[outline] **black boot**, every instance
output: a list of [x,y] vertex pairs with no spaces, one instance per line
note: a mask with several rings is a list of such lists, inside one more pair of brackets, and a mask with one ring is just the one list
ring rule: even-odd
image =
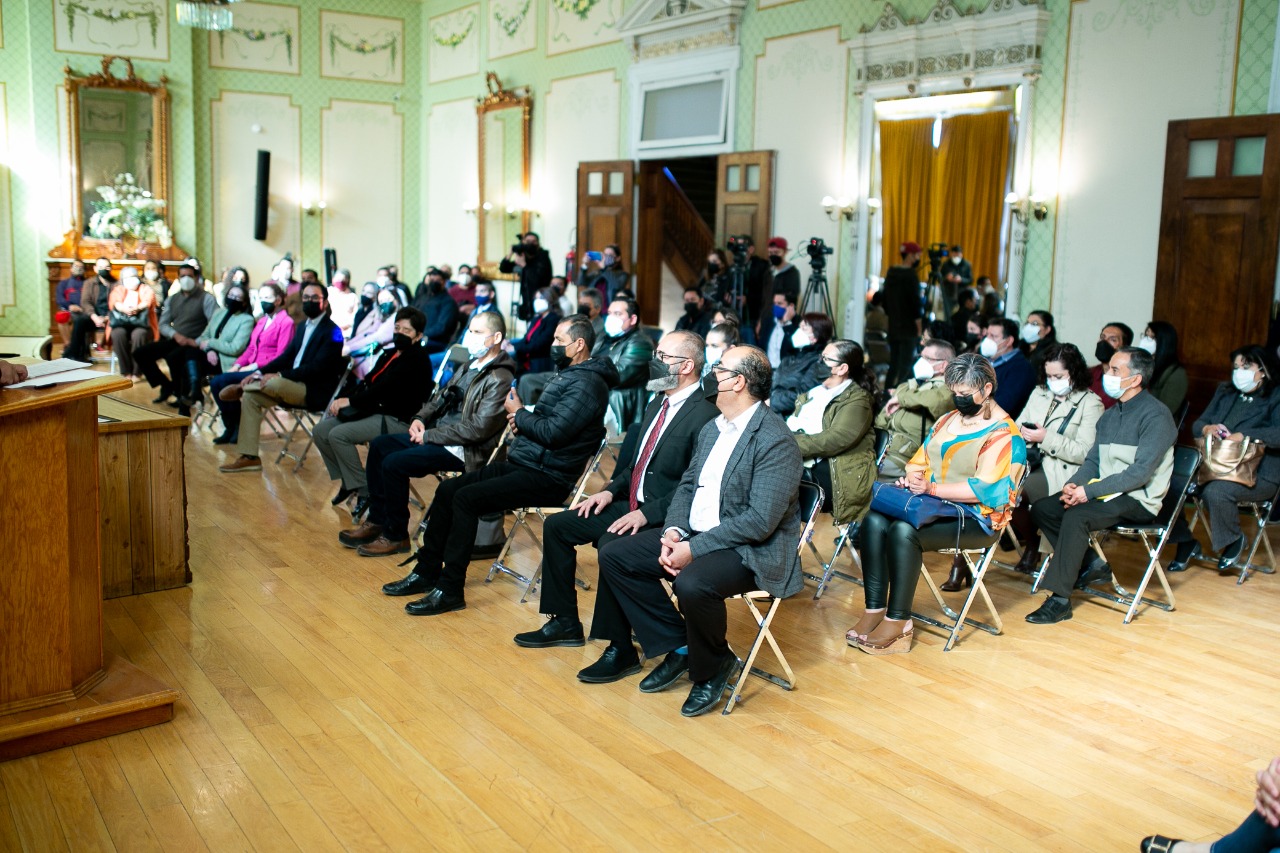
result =
[[1039,565],[1041,556],[1039,550],[1040,538],[1039,534],[1034,534],[1025,541],[1022,555],[1015,567],[1015,571],[1028,575],[1034,575]]
[[948,579],[940,586],[941,590],[948,592],[960,591],[972,585],[972,573],[962,555],[957,554],[954,558]]

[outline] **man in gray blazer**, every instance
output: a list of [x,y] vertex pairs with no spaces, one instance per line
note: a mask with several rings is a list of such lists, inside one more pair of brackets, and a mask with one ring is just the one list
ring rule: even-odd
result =
[[[600,550],[600,573],[614,592],[619,612],[609,621],[609,633],[601,633],[599,612],[592,634],[610,640],[610,648],[618,651],[579,673],[581,681],[601,681],[594,669],[614,667],[624,658],[636,656],[630,640],[633,629],[648,658],[667,656],[641,683],[641,691],[656,692],[670,686],[687,671],[694,685],[680,712],[692,717],[715,709],[739,662],[727,643],[725,598],[759,588],[779,597],[791,596],[803,586],[796,546],[800,530],[798,492],[802,466],[801,454],[784,420],[763,404],[772,386],[772,372],[766,354],[756,347],[740,346],[728,350],[713,370],[721,415],[699,432],[691,462],[673,496],[662,526],[615,540]],[[681,606],[678,611],[659,581],[669,579]]]

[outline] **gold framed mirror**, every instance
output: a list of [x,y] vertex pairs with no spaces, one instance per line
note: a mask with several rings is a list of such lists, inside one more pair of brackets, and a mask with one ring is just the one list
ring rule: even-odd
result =
[[479,205],[476,211],[478,223],[478,259],[483,271],[491,277],[497,273],[497,265],[512,244],[517,242],[516,235],[528,230],[531,218],[529,197],[530,181],[530,122],[532,99],[527,89],[505,90],[495,72],[487,72],[486,79],[488,94],[477,101],[479,152],[478,150]]
[[[66,99],[65,121],[69,136],[69,207],[72,217],[72,233],[78,238],[106,237],[88,234],[95,203],[102,200],[96,188],[113,184],[118,174],[132,175],[139,190],[167,203],[156,211],[167,226],[171,227],[170,105],[166,76],[161,76],[158,83],[152,84],[137,78],[131,59],[106,55],[100,75],[75,76],[70,67],[64,67]],[[113,74],[113,65],[124,64],[124,77]]]

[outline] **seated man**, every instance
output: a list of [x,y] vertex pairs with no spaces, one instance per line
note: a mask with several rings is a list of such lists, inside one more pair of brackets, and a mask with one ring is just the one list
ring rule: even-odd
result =
[[[468,304],[468,311],[463,312],[466,316],[460,318],[458,334],[452,342],[453,345],[462,345],[469,332],[469,319],[481,313],[500,313],[496,301],[494,285],[485,279],[476,282],[471,291],[471,300]],[[451,347],[445,347],[441,351],[432,353],[430,357],[430,367],[433,377],[439,369],[441,364],[448,356]],[[441,379],[442,383],[447,381],[452,374],[447,368]]]
[[639,318],[639,309],[634,299],[614,299],[609,306],[605,322],[606,337],[596,345],[592,355],[610,358],[618,373],[618,383],[609,394],[609,408],[620,434],[640,420],[650,393],[644,388],[648,378],[648,365],[653,356],[654,342],[641,326]]
[[980,344],[979,352],[990,361],[996,370],[997,386],[994,396],[995,403],[1008,413],[1021,412],[1037,382],[1036,370],[1018,348],[1019,328],[1016,322],[1008,318],[998,317],[989,320],[986,327],[986,336]]
[[440,483],[430,507],[424,541],[414,569],[405,579],[383,586],[385,595],[427,594],[421,599],[405,606],[410,615],[437,615],[465,608],[464,583],[480,516],[525,506],[555,505],[565,500],[604,438],[603,417],[610,387],[617,381],[617,373],[610,361],[589,356],[593,336],[588,320],[576,315],[557,325],[551,354],[560,372],[547,386],[537,407],[528,412],[512,389],[503,404],[516,434],[506,459]]
[[588,317],[592,325],[596,341],[600,341],[604,335],[604,304],[600,291],[595,288],[588,288],[579,290],[578,301],[578,312]]
[[935,420],[955,407],[953,395],[943,380],[947,363],[956,356],[954,347],[946,341],[934,339],[922,347],[922,353],[913,366],[914,378],[899,385],[893,392],[874,422],[875,428],[888,432],[888,443],[879,470],[878,478],[885,482],[893,482],[906,475],[906,465],[924,441]]
[[434,386],[429,369],[429,355],[422,345],[425,318],[419,310],[408,306],[397,311],[392,350],[386,348],[367,376],[355,386],[349,397],[338,397],[329,405],[327,416],[313,428],[314,442],[324,461],[331,479],[340,479],[340,488],[332,503],[336,506],[355,494],[366,500],[369,492],[364,468],[359,455],[358,445],[369,443],[379,436],[406,434],[414,413],[429,396]]
[[303,407],[312,412],[322,411],[327,407],[341,377],[345,360],[342,354],[343,341],[341,332],[327,313],[327,289],[317,282],[302,287],[300,302],[305,319],[296,325],[289,347],[274,360],[261,366],[238,386],[230,386],[223,393],[239,388],[244,401],[236,449],[239,455],[235,460],[219,467],[220,472],[260,471],[259,446],[262,421],[266,410],[280,404]]
[[1108,409],[1116,405],[1117,401],[1105,393],[1102,378],[1114,353],[1133,344],[1134,334],[1130,327],[1120,322],[1109,323],[1102,328],[1095,349],[1095,356],[1100,363],[1091,368],[1092,382],[1090,388],[1102,400],[1104,408]]
[[[136,364],[151,386],[160,389],[154,403],[162,403],[179,393],[186,378],[185,364],[187,356],[199,353],[198,337],[203,333],[218,309],[216,298],[198,286],[197,270],[185,265],[181,268],[176,291],[164,301],[159,323],[160,339],[139,348],[133,355]],[[157,364],[163,357],[170,366],[170,376],[166,377]],[[183,352],[182,348],[190,348],[190,353]]]
[[697,334],[704,336],[710,331],[714,312],[708,305],[702,293],[696,285],[685,288],[683,295],[683,303],[684,313],[676,323],[676,331],[691,331]]
[[452,343],[459,321],[459,307],[452,297],[448,295],[445,273],[440,269],[434,267],[427,271],[425,286],[420,285],[413,306],[423,313],[426,319],[426,328],[424,334],[426,341],[424,345],[428,352],[433,353],[447,349]]
[[1137,347],[1124,347],[1111,357],[1103,378],[1104,392],[1119,402],[1098,420],[1095,441],[1079,469],[1059,493],[1037,500],[1031,507],[1032,518],[1055,548],[1041,583],[1051,594],[1040,607],[1025,618],[1034,625],[1056,623],[1072,618],[1071,591],[1111,577],[1109,565],[1095,554],[1083,572],[1080,566],[1088,551],[1089,533],[1121,524],[1150,524],[1160,509],[1170,483],[1177,429],[1168,408],[1146,390],[1155,369],[1152,355]]
[[[797,548],[800,529],[798,495],[803,460],[796,442],[783,419],[762,403],[771,391],[771,370],[765,352],[750,346],[731,348],[712,371],[718,382],[717,406],[722,414],[700,432],[691,462],[671,502],[661,529],[656,528],[610,542],[600,553],[600,580],[611,589],[616,607],[598,599],[592,633],[611,642],[600,660],[578,673],[580,681],[609,682],[637,670],[638,659],[631,640],[633,629],[647,657],[667,656],[642,682],[642,689],[651,693],[672,685],[686,670],[694,685],[680,713],[692,717],[714,709],[739,662],[727,645],[725,597],[759,589],[780,597],[791,596],[803,587]],[[678,611],[659,581],[670,577],[680,606]]]
[[[650,379],[646,387],[656,394],[639,426],[639,440],[634,442],[634,451],[618,468],[608,485],[578,506],[576,511],[552,514],[543,525],[543,567],[540,612],[551,616],[541,629],[516,635],[515,644],[528,648],[585,645],[583,627],[578,615],[574,578],[576,573],[575,546],[592,542],[599,548],[615,539],[662,523],[674,492],[691,458],[695,439],[704,425],[719,413],[714,403],[707,400],[700,383],[705,344],[700,336],[683,330],[664,335],[654,356],[665,367],[662,373]],[[603,578],[597,587],[597,606],[612,597]]]
[[112,271],[111,260],[101,257],[96,260],[94,275],[84,280],[81,290],[80,309],[73,317],[69,344],[64,348],[63,356],[77,361],[88,361],[91,353],[90,345],[97,332],[104,331],[104,346],[106,342],[105,333],[109,316],[109,294],[118,282]]
[[339,533],[339,541],[365,557],[404,552],[409,547],[409,480],[439,472],[475,471],[486,463],[507,422],[504,403],[516,370],[515,361],[502,350],[506,324],[498,312],[478,311],[472,315],[463,343],[472,357],[457,369],[442,390],[413,416],[407,434],[381,436],[371,441],[366,466],[368,481],[368,514],[363,525]]

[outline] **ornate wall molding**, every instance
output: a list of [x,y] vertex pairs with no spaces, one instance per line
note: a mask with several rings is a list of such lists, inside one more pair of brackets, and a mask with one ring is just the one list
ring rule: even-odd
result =
[[1010,72],[1038,76],[1041,65],[1041,45],[1051,17],[1042,0],[992,0],[984,9],[967,11],[957,6],[953,0],[940,0],[922,19],[904,17],[891,3],[886,3],[880,19],[862,29],[851,42],[851,54],[855,67],[855,91],[860,94],[871,88],[916,93],[933,84],[960,82],[966,87],[982,86],[982,78],[996,72],[1006,77]]
[[703,49],[738,45],[739,25],[747,0],[642,0],[618,21],[618,32],[626,42],[636,60],[667,56]]

